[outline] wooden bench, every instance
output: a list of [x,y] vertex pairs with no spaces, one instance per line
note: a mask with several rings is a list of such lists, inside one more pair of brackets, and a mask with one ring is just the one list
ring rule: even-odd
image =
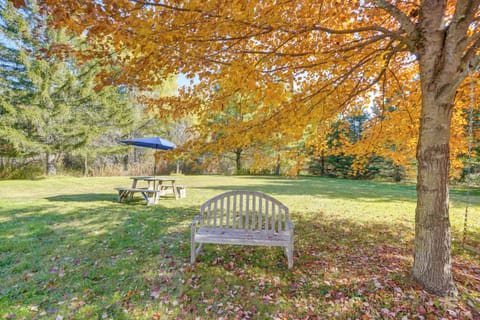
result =
[[158,188],[160,197],[161,196],[167,195],[171,195],[175,196],[175,199],[185,198],[186,196],[186,187],[183,185],[174,184],[172,185],[160,185]]
[[251,191],[233,191],[218,195],[202,204],[199,215],[191,222],[191,263],[193,264],[204,243],[250,245],[279,246],[284,248],[284,252],[288,260],[288,269],[293,268],[294,228],[289,218],[289,209],[279,201],[263,193]]
[[176,190],[177,198],[186,198],[186,187],[184,185],[180,185],[176,184],[175,186]]
[[141,193],[143,197],[146,201],[147,205],[155,204],[157,202],[158,196],[156,196],[162,192],[163,191],[158,190],[154,190],[146,188],[141,188],[121,187],[116,187],[118,188],[113,188],[118,191],[118,201],[121,202],[132,199],[134,193]]

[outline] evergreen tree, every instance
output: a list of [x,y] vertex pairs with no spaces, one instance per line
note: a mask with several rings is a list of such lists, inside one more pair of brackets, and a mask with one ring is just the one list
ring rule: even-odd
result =
[[3,39],[0,46],[0,115],[1,156],[20,158],[42,156],[46,165],[45,171],[47,175],[56,173],[56,166],[62,155],[81,150],[86,151],[98,137],[113,127],[121,128],[132,124],[131,100],[124,98],[125,94],[113,87],[98,87],[96,81],[97,74],[102,71],[97,61],[82,62],[72,57],[64,57],[61,53],[62,46],[68,46],[80,49],[86,44],[79,38],[70,36],[62,31],[49,30],[46,26],[45,18],[38,14],[34,3],[20,10],[13,8],[9,1],[0,5],[0,11]]
[[19,156],[23,157],[32,155],[40,152],[41,146],[28,138],[31,127],[24,121],[26,117],[25,110],[19,106],[27,104],[34,90],[33,85],[27,74],[26,63],[29,63],[29,54],[36,52],[35,43],[31,31],[33,27],[29,21],[34,21],[28,10],[17,11],[9,1],[0,1],[0,116],[0,155],[12,157]]

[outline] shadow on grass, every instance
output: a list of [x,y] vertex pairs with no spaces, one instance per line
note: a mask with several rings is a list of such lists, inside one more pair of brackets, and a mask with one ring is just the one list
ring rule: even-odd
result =
[[[47,197],[45,199],[56,202],[106,202],[104,201],[118,203],[118,195],[111,193],[103,193],[105,194],[97,193],[88,193],[86,194],[78,194],[62,195]],[[142,203],[144,206],[146,203],[144,199],[141,195],[137,194],[132,198],[134,199],[121,203],[124,204],[137,204]],[[160,201],[164,201],[175,200],[174,196],[165,196],[161,197]]]
[[[188,226],[193,216],[194,208],[186,207],[173,210],[160,206],[130,206],[122,204],[98,206],[90,209],[80,208],[69,209],[59,205],[55,206],[37,206],[15,212],[0,211],[0,216],[6,220],[1,226],[0,257],[2,271],[0,296],[0,310],[6,313],[1,316],[14,315],[30,318],[40,313],[54,315],[74,314],[79,318],[97,318],[105,313],[115,318],[123,318],[124,298],[141,288],[147,292],[145,299],[138,307],[149,301],[151,286],[160,286],[161,281],[156,278],[160,266],[164,265],[166,269],[184,263],[188,256],[188,246],[185,239],[189,236]],[[58,196],[56,201],[78,201],[86,198],[73,196]],[[169,294],[175,294],[173,286],[169,290]],[[98,199],[106,199],[102,194]],[[142,300],[140,296],[134,297]]]
[[[325,220],[313,214],[309,217],[295,219],[295,234],[294,267],[291,271],[286,268],[287,261],[280,248],[206,245],[198,259],[194,270],[186,278],[196,274],[199,279],[193,285],[184,289],[184,293],[190,298],[189,302],[200,310],[209,309],[209,300],[201,297],[214,297],[217,306],[211,310],[212,314],[228,315],[228,310],[224,306],[241,304],[243,310],[260,313],[259,317],[275,314],[279,310],[283,310],[296,318],[306,318],[316,315],[325,315],[324,319],[358,317],[362,315],[362,304],[357,302],[375,300],[375,308],[381,309],[395,303],[395,288],[406,292],[413,289],[408,273],[411,263],[411,230],[403,226],[396,226],[374,223],[363,225],[345,219]],[[285,305],[277,306],[278,301],[284,301]],[[378,294],[381,287],[383,295]]]
[[229,185],[209,186],[204,188],[224,191],[231,190],[240,190],[242,189],[255,190],[275,195],[303,195],[324,196],[330,198],[354,199],[363,198],[369,198],[373,200],[383,201],[388,200],[405,200],[414,201],[416,194],[415,186],[409,185],[403,185],[388,183],[383,183],[368,181],[355,181],[339,179],[307,177],[293,179],[283,178],[259,177],[247,178],[244,179],[258,181],[261,183],[247,184],[243,186],[235,185]]
[[[418,292],[408,275],[412,260],[412,229],[405,225],[370,222],[364,224],[339,217],[310,213],[294,216],[295,234],[294,269],[288,271],[285,258],[280,248],[206,245],[193,268],[189,264],[190,236],[189,224],[198,211],[198,205],[186,206],[181,203],[175,208],[168,208],[160,204],[154,206],[101,203],[112,200],[111,195],[101,194],[96,201],[96,207],[67,209],[60,202],[83,201],[91,194],[52,197],[52,206],[29,207],[27,212],[16,210],[11,219],[1,226],[0,258],[2,270],[0,308],[7,315],[30,318],[44,314],[53,318],[60,316],[80,319],[99,318],[152,318],[156,314],[167,314],[169,318],[255,317],[260,318],[283,317],[281,313],[289,313],[284,318],[306,318],[320,315],[323,319],[340,318],[360,318],[367,313],[376,318],[414,318],[422,301],[416,297]],[[447,310],[440,305],[432,307],[439,316],[448,315]],[[395,315],[381,315],[381,309],[398,310]],[[10,212],[0,210],[1,218],[9,217]],[[266,192],[272,193],[268,186],[264,186]]]
[[[199,188],[218,190],[220,191],[251,190],[259,191],[274,195],[298,196],[307,195],[323,197],[331,199],[345,199],[360,200],[368,202],[403,201],[416,202],[416,186],[412,184],[403,184],[371,181],[339,179],[319,177],[302,177],[298,178],[272,177],[249,177],[244,177],[247,182],[244,186],[234,185],[225,185],[202,187]],[[451,187],[450,195],[450,199],[459,203],[465,202],[466,191],[461,189],[455,189]],[[470,190],[470,203],[474,205],[480,205],[480,191],[476,190]],[[260,182],[253,184],[248,184],[249,180]],[[236,177],[236,179],[242,179],[243,177]]]
[[[320,215],[312,215],[295,219],[295,232],[294,269],[289,271],[286,267],[287,262],[280,248],[204,245],[204,254],[199,256],[194,270],[185,276],[186,281],[193,279],[193,284],[183,289],[193,310],[209,310],[213,314],[231,316],[228,305],[241,306],[241,310],[258,314],[260,318],[275,315],[280,318],[301,318],[340,319],[361,318],[366,315],[376,318],[415,318],[419,307],[424,308],[424,301],[430,299],[411,279],[409,274],[413,261],[413,230],[406,226],[371,222],[363,225],[340,217],[326,220]],[[448,308],[440,303],[428,312],[433,316],[445,316],[449,314]],[[464,295],[473,299],[476,295],[475,284],[468,287],[458,287]],[[475,279],[475,271],[470,271],[470,279]],[[213,297],[215,304],[212,308],[210,299],[204,297]],[[194,311],[189,311],[192,318],[198,314]]]
[[89,193],[85,194],[64,194],[56,196],[46,197],[46,199],[50,201],[67,202],[86,202],[103,201],[118,202],[118,198],[116,194],[112,193],[103,193],[105,194],[97,193]]

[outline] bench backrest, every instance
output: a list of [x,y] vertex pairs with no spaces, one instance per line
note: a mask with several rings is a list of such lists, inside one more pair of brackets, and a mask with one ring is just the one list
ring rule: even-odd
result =
[[200,213],[200,225],[213,228],[224,228],[254,230],[262,230],[270,232],[277,232],[286,230],[286,219],[288,219],[289,209],[279,201],[263,193],[252,191],[232,191],[221,194],[210,199],[201,206]]

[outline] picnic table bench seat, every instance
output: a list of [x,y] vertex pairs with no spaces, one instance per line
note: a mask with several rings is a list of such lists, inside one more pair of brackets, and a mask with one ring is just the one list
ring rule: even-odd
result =
[[294,227],[289,217],[289,209],[279,201],[263,193],[252,191],[232,191],[221,194],[206,201],[200,208],[200,214],[191,222],[191,264],[195,262],[197,256],[201,251],[202,245],[206,243],[269,246],[278,246],[283,248],[288,261],[288,269],[293,268],[293,247]]
[[[127,200],[132,200],[134,193],[141,193],[143,197],[146,201],[147,205],[157,204],[161,196],[170,195],[174,195],[176,199],[185,198],[186,194],[186,187],[182,185],[177,185],[175,182],[177,178],[171,177],[143,176],[132,176],[132,185],[129,187],[117,187],[113,189],[118,190],[118,201],[123,202]],[[138,182],[147,182],[147,187],[137,187]]]
[[118,200],[119,202],[123,202],[127,200],[128,199],[132,199],[134,193],[141,193],[144,198],[147,202],[147,205],[153,204],[154,200],[157,197],[152,197],[153,194],[161,193],[163,191],[157,190],[155,190],[147,188],[119,187],[113,188],[118,191]]
[[183,185],[176,184],[176,187],[177,197],[181,199],[182,198],[186,198],[186,187],[187,186]]

